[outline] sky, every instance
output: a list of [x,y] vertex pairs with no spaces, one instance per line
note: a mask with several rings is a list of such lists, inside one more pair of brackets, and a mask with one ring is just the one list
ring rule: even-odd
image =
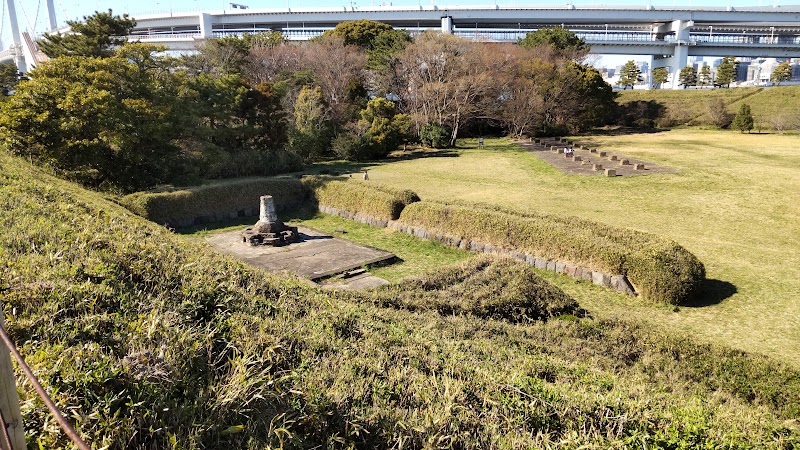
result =
[[[243,4],[253,8],[283,8],[287,6],[295,8],[352,6],[359,7],[375,6],[387,3],[397,6],[434,2],[438,5],[491,5],[495,3],[501,6],[561,6],[571,3],[577,6],[623,5],[632,6],[652,4],[657,7],[687,6],[732,7],[780,5],[799,2],[790,0],[547,0],[541,1],[517,0],[310,0],[233,0],[234,3]],[[75,0],[54,0],[58,25],[63,26],[67,20],[80,19],[97,11],[104,11],[111,9],[117,14],[127,13],[135,18],[137,14],[146,14],[227,9],[231,0]],[[3,49],[7,48],[12,39],[7,8],[7,1],[14,1],[19,24],[20,32],[27,31],[37,35],[46,32],[48,27],[48,16],[46,8],[46,0],[0,0],[2,4],[2,22],[0,22],[0,37]],[[623,56],[609,56],[605,55],[594,65],[606,67],[622,64],[629,59],[649,61],[649,57]]]

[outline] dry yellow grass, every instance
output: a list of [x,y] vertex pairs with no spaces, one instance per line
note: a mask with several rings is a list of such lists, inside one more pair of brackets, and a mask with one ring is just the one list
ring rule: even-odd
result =
[[456,200],[489,203],[522,210],[572,215],[670,237],[698,256],[706,265],[709,278],[734,285],[737,292],[717,304],[674,311],[645,304],[576,281],[555,277],[557,283],[576,297],[597,316],[631,315],[742,349],[764,353],[800,366],[800,149],[800,136],[743,134],[737,132],[688,129],[660,133],[593,137],[579,139],[608,150],[675,168],[677,174],[610,178],[563,174],[504,140],[488,141],[486,150],[465,149],[456,157],[432,157],[385,163],[371,168],[370,178],[400,188],[414,189],[423,199]]

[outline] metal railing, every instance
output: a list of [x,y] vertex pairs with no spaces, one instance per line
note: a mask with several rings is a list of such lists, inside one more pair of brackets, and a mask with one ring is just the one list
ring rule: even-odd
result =
[[[684,44],[726,44],[783,46],[788,45],[800,45],[800,35],[774,34],[717,34],[692,31]],[[674,34],[658,34],[650,32],[599,30],[597,31],[576,31],[576,35],[590,44],[616,43],[629,44],[675,44],[677,40]],[[454,28],[453,34],[472,40],[502,42],[515,42],[523,37],[534,29],[486,29],[478,28],[472,29]],[[143,41],[191,38],[203,38],[199,29],[177,31],[173,30],[151,30],[132,34],[131,38]],[[302,28],[283,28],[279,30],[289,40],[306,40],[319,36],[332,27],[304,27]],[[213,31],[212,36],[218,38],[274,31],[270,28],[254,26],[249,28],[219,29]],[[405,29],[413,36],[428,30],[438,30],[439,28],[427,28],[416,27]]]

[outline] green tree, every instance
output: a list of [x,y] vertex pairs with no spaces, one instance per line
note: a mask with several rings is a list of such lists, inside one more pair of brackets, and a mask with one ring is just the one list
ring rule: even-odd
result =
[[698,84],[697,70],[692,66],[687,66],[682,68],[679,75],[679,84],[683,86],[685,90],[688,86],[694,86]]
[[328,149],[331,138],[331,129],[329,109],[324,100],[322,92],[319,86],[313,87],[303,87],[298,94],[294,109],[294,126],[289,133],[289,149],[306,161],[315,159],[324,154]]
[[732,124],[733,128],[738,129],[743,134],[746,130],[748,133],[754,128],[754,121],[749,104],[744,103],[740,106],[739,110],[733,120]]
[[519,39],[518,44],[526,48],[533,48],[541,46],[547,46],[557,51],[561,56],[565,56],[572,59],[582,59],[588,52],[590,47],[583,38],[579,38],[576,33],[564,28],[542,28],[532,32],[527,33],[524,38]]
[[17,67],[13,64],[0,64],[0,97],[4,97],[9,95],[11,91],[13,91],[18,82],[18,72]]
[[3,103],[0,119],[0,131],[8,149],[17,154],[35,159],[38,163],[49,166],[69,178],[91,186],[120,191],[137,190],[170,180],[180,165],[180,150],[175,142],[184,131],[183,112],[177,103],[178,91],[168,72],[146,69],[125,57],[91,58],[76,56],[63,56],[52,60],[30,72],[30,80],[18,85],[16,94]]
[[652,81],[654,86],[660,86],[667,82],[669,77],[669,73],[667,69],[662,67],[663,68],[657,68],[652,71]]
[[619,81],[616,84],[623,87],[623,89],[627,89],[628,87],[633,88],[634,85],[642,81],[641,74],[640,70],[633,60],[628,60],[621,70]]
[[722,87],[722,86],[729,87],[736,77],[736,70],[738,63],[735,59],[736,58],[728,56],[730,57],[724,57],[721,63],[717,68],[716,77],[714,81],[715,85]]
[[360,119],[355,123],[350,125],[346,131],[338,136],[333,143],[333,148],[337,155],[343,158],[351,160],[364,160],[384,157],[391,151],[395,149],[404,141],[408,139],[412,126],[411,118],[405,114],[398,114],[395,103],[381,97],[376,97],[368,102],[366,106],[360,113]]
[[339,23],[335,28],[324,32],[323,36],[333,35],[343,38],[345,45],[354,45],[362,48],[366,50],[373,50],[376,39],[382,34],[393,31],[392,26],[382,22],[373,21],[365,20],[348,21]]
[[113,14],[110,8],[107,13],[96,12],[91,16],[84,16],[84,21],[66,21],[72,31],[68,34],[46,34],[38,43],[39,49],[51,58],[62,56],[111,57],[114,53],[114,49],[126,43],[127,37],[137,22],[126,14],[121,17]]
[[711,73],[710,66],[704,64],[699,73],[698,82],[698,86],[707,86],[712,84],[712,78]]
[[790,81],[792,77],[792,67],[788,61],[785,61],[778,64],[771,74],[771,81],[778,83],[778,86],[781,82]]

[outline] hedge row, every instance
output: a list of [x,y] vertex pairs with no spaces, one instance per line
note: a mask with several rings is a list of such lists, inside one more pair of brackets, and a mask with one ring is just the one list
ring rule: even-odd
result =
[[302,180],[310,187],[318,204],[350,212],[359,215],[369,216],[386,220],[395,220],[399,218],[402,210],[409,204],[419,201],[419,197],[412,191],[395,189],[376,183],[337,179],[326,177],[307,177]]
[[540,214],[516,214],[506,211],[481,207],[429,202],[418,202],[405,207],[399,222],[459,237],[552,259],[561,260],[608,273],[626,275],[636,290],[646,299],[671,304],[685,304],[693,298],[705,277],[704,266],[696,257],[674,242],[641,232],[613,227],[581,219]]
[[495,258],[484,256],[417,276],[405,278],[400,282],[357,294],[378,306],[417,311],[433,310],[443,315],[469,315],[478,317],[504,320],[514,323],[526,323],[566,315],[584,315],[576,301],[561,290],[539,277],[530,266],[507,258]]
[[176,227],[186,226],[238,217],[258,215],[260,195],[273,195],[278,212],[300,206],[309,199],[309,188],[300,180],[289,178],[245,178],[178,190],[162,192],[141,192],[128,195],[121,200],[121,204],[133,212],[156,223]]

